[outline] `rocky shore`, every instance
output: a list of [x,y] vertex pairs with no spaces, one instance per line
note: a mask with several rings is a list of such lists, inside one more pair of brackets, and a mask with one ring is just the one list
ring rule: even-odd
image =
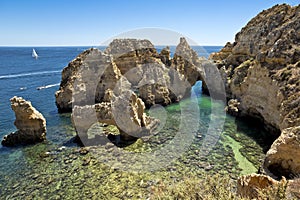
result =
[[[283,3],[283,5],[277,5],[260,13],[255,17],[236,35],[234,43],[228,43],[220,52],[211,54],[210,59],[214,60],[223,76],[228,100],[228,112],[236,116],[248,116],[259,119],[264,123],[267,130],[278,137],[269,150],[263,163],[261,173],[268,175],[279,180],[283,175],[288,179],[293,179],[295,175],[300,174],[300,68],[300,6],[292,7]],[[257,186],[247,184],[244,189]]]

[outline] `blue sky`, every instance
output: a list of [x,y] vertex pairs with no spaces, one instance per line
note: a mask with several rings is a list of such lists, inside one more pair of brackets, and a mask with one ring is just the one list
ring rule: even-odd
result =
[[96,0],[0,0],[0,46],[43,46],[80,45],[95,46],[118,34],[135,29],[147,27],[152,27],[172,30],[187,36],[195,41],[200,45],[223,45],[228,41],[233,41],[235,34],[253,17],[261,11],[279,3],[287,3],[293,5],[299,4],[299,0],[290,0],[286,1],[274,0],[211,0],[207,1],[197,0],[151,0],[146,1],[142,0],[105,0],[107,1]]

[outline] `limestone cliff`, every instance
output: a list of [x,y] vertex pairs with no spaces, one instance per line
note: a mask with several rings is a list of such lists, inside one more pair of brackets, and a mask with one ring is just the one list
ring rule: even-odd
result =
[[15,113],[16,119],[14,123],[18,130],[15,132],[5,136],[2,142],[2,145],[7,146],[12,146],[20,144],[31,144],[42,141],[46,139],[46,121],[42,114],[33,107],[30,102],[25,100],[21,97],[16,97],[16,96],[10,99],[12,109]]
[[78,71],[83,64],[84,61],[89,54],[98,50],[93,48],[85,51],[81,53],[63,69],[62,73],[62,77],[59,90],[57,91],[55,95],[56,99],[56,104],[59,112],[71,112],[72,110],[72,97],[74,89],[74,82],[76,79]]
[[265,123],[268,130],[275,135],[282,132],[282,134],[272,146],[270,150],[267,154],[267,158],[264,166],[269,174],[279,176],[284,175],[288,177],[294,173],[299,173],[300,160],[298,155],[291,158],[292,152],[300,152],[299,128],[286,129],[290,127],[296,127],[300,125],[300,17],[300,6],[292,7],[283,3],[283,5],[277,5],[260,13],[249,22],[236,36],[233,44],[229,43],[219,52],[211,55],[210,58],[216,62],[221,73],[226,87],[226,91],[228,99],[235,99],[236,111],[242,116],[252,116],[260,119]]

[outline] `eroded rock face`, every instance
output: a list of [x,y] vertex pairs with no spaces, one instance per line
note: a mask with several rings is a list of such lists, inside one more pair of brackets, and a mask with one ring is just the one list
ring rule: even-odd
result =
[[[65,68],[62,73],[62,80],[59,91],[56,92],[56,103],[60,112],[67,112],[71,111],[73,105],[73,120],[76,124],[77,132],[84,137],[89,126],[96,122],[104,122],[118,127],[123,138],[130,135],[138,135],[138,132],[149,132],[149,128],[154,120],[143,114],[145,107],[150,107],[155,104],[166,105],[179,101],[190,92],[191,87],[197,80],[201,79],[204,73],[202,69],[201,60],[195,51],[193,51],[184,38],[181,38],[173,59],[170,56],[170,48],[164,48],[159,55],[150,40],[124,39],[116,39],[111,42],[104,52],[97,49],[89,49],[82,53]],[[99,119],[88,122],[89,116],[93,119]],[[118,114],[112,114],[114,110],[118,110]],[[116,122],[125,122],[126,126],[118,123]],[[131,104],[126,104],[127,100]],[[96,114],[92,115],[93,110]]]
[[110,102],[104,102],[93,105],[77,106],[73,107],[72,119],[75,126],[77,132],[81,140],[84,144],[88,144],[88,137],[87,133],[90,127],[97,122],[104,123],[117,126],[120,131],[121,138],[125,140],[129,140],[134,138],[147,136],[158,125],[158,121],[148,116],[144,112],[145,106],[142,100],[136,96],[136,94],[129,90],[123,90],[120,94],[116,96],[110,89],[108,89],[106,98],[110,100]]
[[104,100],[104,94],[107,89],[113,90],[119,81],[121,76],[124,76],[129,82],[133,91],[137,92],[139,97],[144,101],[146,107],[150,107],[155,104],[167,105],[178,101],[185,96],[195,82],[201,79],[204,73],[202,69],[201,60],[196,53],[188,44],[184,38],[181,38],[173,59],[170,56],[170,48],[163,49],[159,55],[151,42],[147,40],[125,39],[117,39],[113,40],[104,52],[104,53],[97,49],[89,49],[78,55],[62,72],[62,79],[59,91],[56,92],[56,104],[60,112],[70,112],[75,99],[77,105],[100,103]]
[[287,199],[300,199],[300,179],[299,177],[297,178],[293,179],[295,180],[290,180],[287,185],[286,191],[287,195],[286,194]]
[[7,146],[12,146],[20,144],[31,144],[43,141],[46,139],[46,121],[42,114],[33,107],[30,102],[25,100],[21,97],[16,97],[16,96],[10,99],[11,103],[11,108],[15,113],[16,119],[14,123],[18,130],[15,132],[5,136],[2,142],[2,145]]
[[147,106],[148,107],[149,107],[155,104],[166,105],[170,104],[172,102],[170,98],[170,78],[168,74],[169,73],[169,69],[168,69],[161,63],[157,63],[155,64],[153,63],[148,65],[148,64],[143,66],[143,75],[137,87],[138,89],[140,98],[144,101]]
[[[236,40],[233,45],[229,43],[218,53],[211,54],[210,58],[216,61],[224,76],[225,85],[227,86],[227,94],[228,98],[238,99],[241,103],[240,105],[242,114],[254,116],[261,116],[265,122],[278,129],[282,130],[295,124],[295,120],[299,121],[299,103],[295,102],[299,96],[299,63],[300,57],[299,44],[299,34],[296,34],[295,30],[300,30],[299,17],[300,6],[293,7],[283,4],[274,7],[262,12],[248,23],[236,36]],[[292,121],[288,115],[289,112],[296,113]]]
[[[175,92],[171,91],[173,82],[170,76],[170,70],[169,68],[172,62],[173,62],[170,57],[170,49],[166,48],[163,49],[159,55],[151,42],[147,40],[125,39],[114,39],[105,51],[105,52],[113,55],[114,60],[121,72],[127,79],[131,83],[133,88],[139,93],[139,97],[144,101],[146,107],[150,107],[155,104],[167,105],[182,98],[187,90],[178,90]],[[186,42],[185,48],[190,48]],[[182,73],[177,70],[176,73],[178,74]],[[183,83],[183,77],[179,80]],[[185,68],[190,66],[184,66]]]
[[187,80],[190,84],[192,86],[199,80],[204,80],[203,75],[204,77],[204,74],[203,69],[201,64],[202,64],[203,59],[199,58],[197,53],[190,47],[185,38],[180,38],[180,42],[176,48],[174,56],[171,67],[173,68],[181,74],[183,74]]
[[280,183],[268,176],[264,175],[254,174],[249,174],[251,175],[246,175],[239,178],[237,182],[237,194],[241,195],[242,197],[246,197],[251,199],[259,197],[258,196],[258,192],[265,189],[270,189],[270,187],[275,187]]
[[283,175],[290,178],[293,178],[293,176],[300,174],[300,150],[299,152],[300,144],[300,126],[284,129],[279,138],[275,140],[270,149],[267,153],[266,158],[264,162],[264,168],[277,177]]
[[[240,103],[238,107],[240,116],[251,116],[262,120],[271,134],[277,135],[281,132],[284,133],[286,128],[300,126],[300,29],[300,6],[292,7],[283,3],[283,5],[277,5],[260,13],[247,24],[237,35],[233,44],[228,43],[220,52],[213,54],[209,57],[216,62],[221,73],[226,87],[226,91],[228,99],[237,99]],[[281,155],[280,161],[276,161],[277,157],[268,156],[268,162],[272,162],[277,163],[276,167],[281,168],[274,171],[285,171],[283,174],[277,173],[278,176],[283,175],[288,175],[285,170],[288,168],[290,174],[296,173],[300,162],[296,159],[290,159],[287,155],[294,150],[300,153],[300,145],[295,145],[294,141],[299,144],[296,139],[298,136],[292,138],[292,143],[279,145],[278,143],[286,142],[281,136],[272,150],[278,153],[269,153],[266,155]],[[266,166],[272,172],[271,165]],[[287,165],[292,167],[287,167],[286,163],[290,163]],[[285,133],[282,137],[286,138]],[[285,148],[278,148],[283,146]]]
[[134,86],[138,85],[139,82],[143,76],[143,65],[148,65],[153,63],[156,64],[160,64],[161,62],[159,55],[154,46],[149,40],[125,39],[114,39],[104,51],[107,54],[112,55],[116,64],[120,70],[122,74],[127,78],[130,83]]
[[57,91],[55,95],[56,99],[56,104],[59,112],[71,112],[72,110],[72,104],[73,102],[72,97],[74,90],[74,82],[78,76],[78,72],[87,56],[91,53],[94,52],[98,52],[98,50],[93,48],[85,51],[80,54],[72,61],[68,64],[68,66],[63,69],[62,74],[62,79],[61,81],[59,90]]
[[169,46],[168,46],[164,48],[163,48],[160,53],[159,56],[160,54],[160,58],[163,63],[167,66],[170,66],[172,63],[171,56],[171,52]]
[[293,180],[287,180],[283,177],[280,181],[278,181],[268,176],[260,174],[251,174],[249,175],[245,175],[239,178],[237,182],[238,183],[237,188],[237,194],[241,196],[242,197],[252,199],[261,199],[263,198],[259,195],[262,194],[268,194],[275,195],[277,192],[277,197],[279,196],[278,194],[282,195],[282,198],[289,199],[298,199],[300,196],[300,179],[298,178],[297,178]]

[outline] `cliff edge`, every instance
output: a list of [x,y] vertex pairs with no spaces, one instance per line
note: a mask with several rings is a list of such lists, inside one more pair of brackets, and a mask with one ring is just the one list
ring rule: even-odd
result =
[[262,168],[263,172],[275,178],[281,178],[281,176],[291,179],[300,173],[300,5],[294,7],[284,4],[282,4],[263,11],[255,17],[236,35],[234,43],[227,43],[221,51],[211,55],[210,59],[214,60],[223,76],[223,80],[225,84],[228,101],[228,109],[229,113],[239,116],[249,116],[257,118],[263,121],[270,133],[276,135],[278,138],[273,144],[267,153]]

